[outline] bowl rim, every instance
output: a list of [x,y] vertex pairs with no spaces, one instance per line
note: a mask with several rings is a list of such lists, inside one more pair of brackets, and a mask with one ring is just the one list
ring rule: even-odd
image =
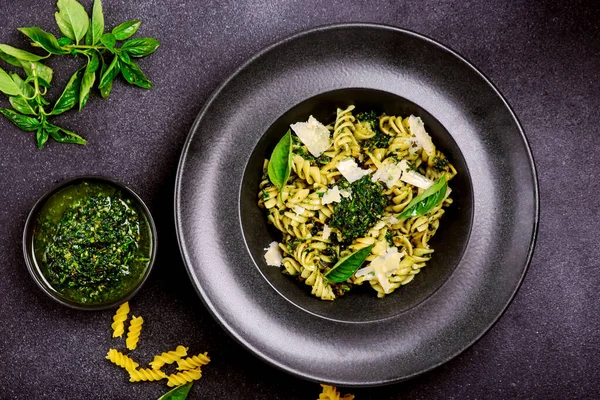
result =
[[[60,181],[42,194],[32,207],[26,219],[23,231],[22,242],[23,253],[27,269],[37,286],[48,296],[58,303],[76,310],[89,311],[93,311],[110,309],[131,299],[141,288],[148,278],[153,268],[156,257],[158,240],[156,226],[149,209],[145,203],[138,194],[125,184],[115,179],[100,175],[78,175]],[[147,220],[151,233],[151,240],[152,248],[148,265],[144,274],[135,287],[124,296],[120,298],[106,303],[87,305],[70,300],[60,296],[41,278],[42,273],[35,264],[33,259],[34,255],[30,251],[30,245],[33,238],[33,228],[36,219],[41,209],[51,197],[59,191],[67,187],[87,181],[97,181],[109,184],[119,189],[124,191],[136,201]]]

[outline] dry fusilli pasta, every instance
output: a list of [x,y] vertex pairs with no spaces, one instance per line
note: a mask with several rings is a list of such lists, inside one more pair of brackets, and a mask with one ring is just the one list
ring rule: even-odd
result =
[[190,370],[207,364],[210,362],[210,358],[208,357],[206,352],[183,359],[177,361],[178,365],[178,370]]
[[337,390],[335,386],[332,386],[321,384],[323,390],[322,392],[317,400],[353,400],[355,395],[349,394],[345,394],[342,398],[341,395]]
[[106,359],[110,360],[113,363],[127,370],[137,368],[139,364],[131,359],[131,358],[123,354],[115,349],[110,349],[107,354]]
[[182,385],[189,382],[200,379],[202,375],[200,368],[191,370],[187,370],[174,374],[168,376],[168,386],[172,387]]
[[166,378],[166,374],[162,371],[158,369],[140,368],[142,369],[132,369],[128,370],[130,377],[130,382],[149,381],[154,381]]
[[155,356],[153,361],[149,363],[153,369],[157,369],[161,368],[164,364],[171,364],[179,360],[183,357],[187,356],[187,352],[188,348],[180,345],[173,351],[165,352],[159,355]]
[[130,310],[128,302],[124,302],[118,309],[115,314],[113,318],[113,322],[111,326],[113,330],[113,337],[121,337],[124,332],[124,323]]
[[126,341],[126,345],[129,350],[133,350],[136,349],[140,334],[141,333],[142,325],[144,321],[142,317],[135,317],[133,314],[129,327]]

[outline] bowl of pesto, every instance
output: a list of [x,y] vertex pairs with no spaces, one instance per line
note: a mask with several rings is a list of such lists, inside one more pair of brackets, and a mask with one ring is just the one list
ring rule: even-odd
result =
[[109,178],[94,176],[86,176],[69,179],[60,183],[45,194],[33,207],[26,221],[23,239],[23,249],[27,267],[34,280],[45,293],[61,304],[83,310],[97,310],[110,308],[127,300],[134,296],[148,277],[155,259],[157,241],[156,228],[149,210],[139,196],[125,185]]

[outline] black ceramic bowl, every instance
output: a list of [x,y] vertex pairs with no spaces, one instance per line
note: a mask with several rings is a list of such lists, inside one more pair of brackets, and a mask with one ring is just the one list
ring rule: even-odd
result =
[[[142,286],[151,272],[156,255],[157,243],[157,234],[155,225],[149,210],[141,198],[132,190],[125,185],[113,179],[99,176],[81,176],[68,179],[59,183],[47,192],[35,203],[26,220],[23,236],[23,253],[28,270],[38,287],[51,298],[61,304],[79,310],[99,310],[112,308],[132,298]],[[44,275],[36,257],[34,248],[35,234],[39,226],[38,218],[43,208],[54,195],[65,189],[86,183],[106,185],[121,191],[125,196],[133,201],[138,211],[145,219],[148,226],[148,243],[150,256],[145,268],[136,281],[119,297],[104,302],[92,303],[83,303],[72,300],[52,287]]]
[[[243,175],[239,206],[244,239],[255,264],[271,286],[285,298],[305,311],[333,320],[351,322],[363,322],[384,319],[403,312],[422,302],[441,286],[459,263],[470,233],[473,213],[473,198],[471,181],[463,155],[450,134],[429,112],[403,97],[384,91],[368,89],[342,89],[318,95],[304,101],[290,109],[271,125],[252,152]],[[269,158],[276,144],[292,123],[307,120],[310,115],[326,124],[334,121],[337,108],[345,108],[351,105],[356,106],[355,112],[374,110],[379,114],[408,116],[412,114],[421,117],[437,148],[445,154],[459,172],[450,183],[456,202],[449,208],[440,221],[440,228],[429,243],[436,253],[411,283],[398,289],[396,293],[386,296],[384,300],[378,298],[369,285],[357,286],[346,296],[336,299],[334,306],[311,295],[311,288],[284,274],[277,268],[267,265],[264,256],[266,248],[271,241],[281,242],[282,233],[267,222],[264,211],[257,206],[257,201],[264,160]]]

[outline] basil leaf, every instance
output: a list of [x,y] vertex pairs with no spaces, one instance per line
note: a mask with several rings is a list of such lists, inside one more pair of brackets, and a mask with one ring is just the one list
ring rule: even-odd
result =
[[102,73],[98,87],[101,89],[105,86],[112,82],[115,77],[117,76],[120,71],[119,58],[115,55],[112,61],[104,73]]
[[140,26],[141,22],[138,20],[131,20],[123,23],[119,25],[112,30],[112,34],[116,37],[117,40],[124,40],[132,36],[137,31]]
[[49,136],[49,132],[45,129],[43,127],[39,127],[36,132],[36,140],[38,147],[38,149],[42,149],[44,145],[47,141]]
[[53,77],[53,70],[49,67],[39,62],[21,61],[20,63],[22,68],[24,69],[28,77],[33,77],[34,75],[33,71],[35,70],[35,74],[37,77],[42,79],[45,83],[49,84]]
[[1,67],[0,70],[0,91],[10,96],[15,96],[20,94],[20,90],[18,85],[11,78]]
[[126,42],[120,48],[124,50],[130,55],[134,57],[143,57],[153,53],[159,46],[160,42],[153,38],[141,38],[137,39],[133,39]]
[[364,262],[371,252],[374,246],[374,244],[367,247],[360,249],[353,253],[339,260],[324,276],[331,282],[339,283],[345,281],[353,275]]
[[29,84],[21,78],[18,74],[14,73],[10,73],[11,78],[19,88],[20,94],[22,96],[30,98],[34,96],[35,92],[35,89]]
[[268,165],[268,176],[272,183],[281,191],[289,178],[291,170],[291,132],[289,129],[275,147],[271,155]]
[[414,198],[406,207],[401,214],[397,216],[398,219],[414,217],[426,214],[436,206],[444,199],[447,190],[447,186],[445,174],[443,174],[435,183],[421,194]]
[[61,48],[55,36],[50,33],[46,32],[41,29],[37,27],[24,27],[17,29],[24,34],[47,51],[53,54],[66,54],[70,52]]
[[85,145],[87,141],[81,137],[73,132],[57,126],[46,122],[44,125],[44,127],[49,133],[52,138],[56,141],[62,143],[69,143]]
[[78,99],[81,82],[84,71],[84,66],[75,72],[71,77],[61,95],[55,104],[50,114],[53,115],[57,115],[62,113],[72,108],[76,103]]
[[84,38],[89,27],[89,17],[83,6],[77,0],[58,0],[57,5],[59,12],[55,12],[55,18],[61,32],[67,37],[73,40],[77,43],[83,38]]
[[131,59],[129,55],[126,51],[121,51],[120,49],[116,51],[121,61],[125,63],[130,63],[131,61]]
[[21,67],[21,61],[15,57],[12,56],[7,54],[0,50],[0,59],[1,59],[10,64],[17,67]]
[[35,111],[31,105],[28,101],[21,97],[15,97],[11,96],[10,98],[9,96],[9,101],[13,108],[19,112],[26,115],[35,115]]
[[[112,89],[112,85],[113,81],[112,80],[99,89],[101,94],[102,98],[106,98],[109,96]],[[98,76],[99,80],[105,73],[107,69],[107,65],[104,61],[104,59],[102,59],[102,65]]]
[[94,84],[96,75],[95,72],[98,68],[99,64],[98,54],[94,52],[91,57],[86,66],[81,82],[79,94],[79,108],[80,112],[85,105],[88,99],[90,91]]
[[111,53],[114,53],[115,51],[116,38],[115,37],[112,33],[105,33],[100,37],[100,41],[104,44]]
[[47,56],[43,57],[29,52],[24,50],[19,49],[5,44],[0,44],[0,51],[11,56],[20,60],[29,61],[38,61],[47,58]]
[[74,44],[73,40],[67,37],[60,37],[62,38],[58,38],[57,41],[60,46],[65,46]]
[[102,8],[102,4],[101,0],[95,0],[93,6],[91,22],[91,27],[89,31],[91,34],[91,45],[96,45],[99,41],[104,32],[104,17]]
[[153,84],[149,81],[135,62],[131,61],[128,63],[124,62],[120,63],[121,67],[121,73],[128,83],[147,89],[153,88]]
[[157,400],[184,400],[186,399],[191,388],[194,382],[190,382],[186,384],[175,388],[166,393]]
[[16,126],[21,129],[25,131],[36,131],[40,125],[40,122],[36,118],[23,115],[9,109],[0,109],[0,113],[4,115],[8,119]]

